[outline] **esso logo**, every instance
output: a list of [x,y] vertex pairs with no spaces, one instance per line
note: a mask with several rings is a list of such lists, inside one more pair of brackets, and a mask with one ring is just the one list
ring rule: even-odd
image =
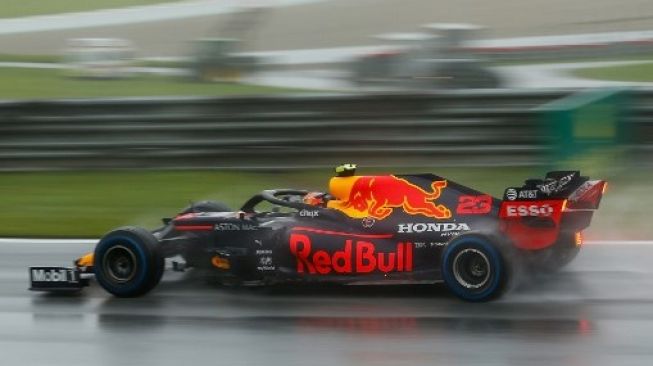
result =
[[506,206],[506,216],[511,217],[544,216],[551,216],[554,210],[549,204],[541,204],[543,205],[533,204],[529,205],[523,204],[525,205],[512,205]]

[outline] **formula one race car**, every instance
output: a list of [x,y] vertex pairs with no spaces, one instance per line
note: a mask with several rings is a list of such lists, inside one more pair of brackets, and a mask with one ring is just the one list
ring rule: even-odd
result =
[[[606,187],[606,182],[581,176],[578,171],[550,171],[544,179],[528,179],[523,186],[507,188],[501,200],[433,174],[356,176],[354,164],[337,167],[337,175],[330,180],[328,194],[290,189],[265,190],[253,196],[237,211],[231,211],[223,204],[207,201],[194,204],[173,218],[163,219],[164,226],[151,232],[138,227],[123,227],[110,232],[99,241],[94,252],[77,259],[73,268],[53,267],[30,267],[32,290],[79,290],[93,277],[107,291],[119,297],[131,297],[145,294],[157,285],[163,275],[166,258],[174,258],[173,268],[204,268],[225,284],[256,285],[326,282],[346,284],[404,284],[444,282],[455,295],[467,301],[484,301],[500,296],[511,276],[514,263],[528,263],[527,267],[556,270],[574,259],[582,244],[581,231],[589,226],[593,211],[597,209]],[[258,209],[266,203],[274,206],[268,210]]]

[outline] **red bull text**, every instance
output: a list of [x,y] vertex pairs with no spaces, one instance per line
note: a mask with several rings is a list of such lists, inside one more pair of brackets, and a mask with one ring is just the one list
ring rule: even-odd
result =
[[378,252],[374,243],[368,241],[347,239],[343,249],[330,253],[324,250],[312,250],[312,245],[310,237],[306,235],[292,233],[290,237],[290,251],[296,258],[296,269],[298,273],[304,273],[325,275],[330,273],[351,274],[367,273],[378,271],[386,273],[391,272],[411,272],[413,268],[413,244],[409,242],[398,243],[395,250],[391,252]]

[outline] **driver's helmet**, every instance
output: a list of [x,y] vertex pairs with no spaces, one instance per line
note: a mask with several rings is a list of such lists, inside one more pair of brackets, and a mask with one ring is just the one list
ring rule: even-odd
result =
[[327,194],[322,192],[310,192],[305,195],[304,194],[303,201],[304,203],[309,205],[322,207],[326,207],[326,206],[328,199]]

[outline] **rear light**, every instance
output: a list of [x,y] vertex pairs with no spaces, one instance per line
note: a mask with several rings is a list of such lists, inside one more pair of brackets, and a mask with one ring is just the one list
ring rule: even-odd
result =
[[561,211],[564,212],[566,210],[567,206],[568,200],[564,200],[562,204],[562,206]]
[[576,246],[582,246],[583,242],[582,232],[576,232],[575,235],[575,242]]
[[607,182],[604,182],[602,189],[602,194],[605,194],[607,192],[608,184]]

